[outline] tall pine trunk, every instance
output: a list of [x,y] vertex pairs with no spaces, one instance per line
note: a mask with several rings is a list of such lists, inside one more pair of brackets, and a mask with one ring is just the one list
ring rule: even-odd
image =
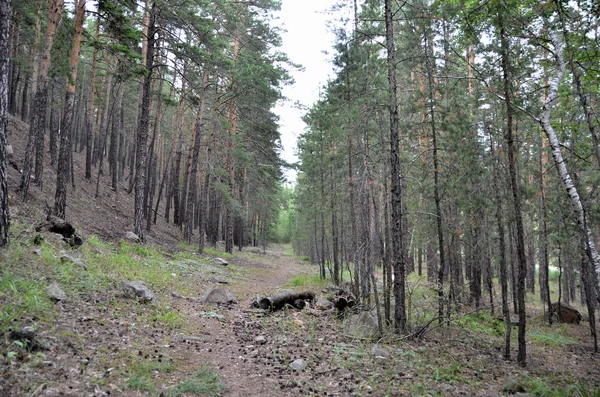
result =
[[151,5],[147,37],[146,69],[147,73],[144,77],[142,98],[140,112],[140,120],[138,124],[135,165],[135,181],[134,185],[135,189],[134,214],[134,233],[144,242],[145,226],[146,226],[144,208],[145,187],[147,167],[147,149],[149,126],[149,119],[151,92],[151,84],[153,72],[155,36],[156,32],[155,25],[155,4]]
[[33,101],[33,110],[29,122],[29,133],[20,183],[21,197],[25,201],[27,197],[31,175],[32,157],[35,150],[42,155],[42,159],[40,163],[36,156],[36,176],[40,182],[43,169],[43,145],[45,131],[48,89],[48,73],[51,61],[51,52],[57,27],[61,17],[64,5],[63,0],[49,0],[49,7],[44,51],[42,57],[37,83],[37,89]]
[[385,0],[385,20],[388,76],[390,131],[391,157],[391,189],[392,193],[391,210],[392,232],[392,261],[394,269],[394,295],[396,304],[394,317],[397,330],[402,333],[406,332],[405,280],[405,265],[402,252],[404,248],[402,237],[402,199],[401,168],[399,144],[399,129],[396,73],[396,61],[392,4],[392,0]]
[[517,272],[517,298],[519,322],[518,337],[518,355],[517,360],[520,366],[526,367],[526,343],[525,339],[526,323],[525,292],[525,280],[527,272],[527,267],[524,242],[524,230],[521,205],[520,188],[518,181],[517,160],[517,148],[515,144],[515,138],[513,135],[513,112],[511,84],[509,53],[509,38],[504,23],[504,1],[499,1],[498,22],[500,32],[502,73],[504,98],[506,106],[506,138],[508,154],[509,176],[513,200],[516,232],[516,243],[518,268]]
[[78,0],[75,5],[74,34],[69,66],[70,70],[70,76],[67,82],[65,98],[65,107],[63,113],[62,129],[60,143],[55,197],[54,214],[61,218],[65,218],[67,189],[70,173],[71,139],[75,109],[75,93],[79,60],[79,55],[81,46],[83,26],[85,18],[85,0]]
[[7,184],[8,180],[7,165],[7,141],[6,130],[8,123],[8,105],[9,73],[9,66],[10,52],[9,54],[11,3],[10,1],[1,1],[0,4],[0,247],[6,246],[9,242],[9,217],[8,188]]

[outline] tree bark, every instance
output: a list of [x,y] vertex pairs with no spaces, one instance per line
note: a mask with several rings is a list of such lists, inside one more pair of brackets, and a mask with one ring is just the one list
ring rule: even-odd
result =
[[6,130],[8,123],[8,99],[10,52],[9,54],[11,5],[11,1],[0,1],[0,248],[9,244],[9,231],[10,219],[9,215],[8,190],[7,149],[7,137]]
[[[92,58],[91,74],[90,81],[90,86],[88,94],[88,101],[86,123],[86,132],[87,136],[86,143],[85,177],[85,178],[91,181],[92,169],[92,156],[94,137],[95,136],[94,129],[94,113],[95,115],[94,107],[94,103],[96,88],[97,61],[98,49],[94,47]],[[97,42],[99,37],[100,23],[100,15],[99,13],[96,19],[95,41]]]
[[63,115],[58,164],[55,198],[54,214],[60,218],[65,218],[67,189],[70,173],[71,139],[73,123],[77,74],[82,37],[83,25],[85,18],[85,0],[78,0],[75,4],[74,34],[69,66],[70,70],[70,75],[67,84],[65,98],[65,106]]
[[35,175],[39,184],[43,170],[43,147],[46,119],[46,110],[48,89],[47,84],[47,78],[51,60],[51,52],[57,27],[61,17],[64,3],[63,0],[49,0],[49,6],[45,45],[38,78],[37,87],[33,102],[33,109],[30,120],[29,133],[20,185],[21,197],[25,202],[27,197],[31,175],[32,157],[34,153],[34,149],[42,156],[40,161],[36,158],[36,164]]
[[154,57],[154,45],[156,40],[155,36],[156,32],[155,25],[155,4],[153,3],[150,10],[150,14],[147,37],[146,69],[147,73],[144,77],[142,98],[140,112],[140,120],[137,133],[135,177],[134,226],[134,233],[137,234],[141,241],[144,241],[145,227],[144,201],[147,166],[146,162],[147,158],[147,149],[149,126],[149,117],[151,93],[150,91],[153,71]]
[[394,295],[396,304],[394,317],[397,330],[401,333],[406,332],[405,282],[405,265],[402,253],[403,249],[402,230],[402,186],[400,178],[401,172],[401,166],[399,149],[397,84],[396,79],[396,61],[392,7],[392,0],[385,0],[385,19],[388,74],[389,104],[391,155],[391,188],[392,194],[391,209],[392,231],[392,261],[394,269]]
[[[555,49],[555,53],[558,69],[555,76],[549,82],[549,90],[547,98],[543,105],[540,119],[538,120],[542,127],[548,139],[552,151],[552,155],[560,177],[566,190],[573,207],[574,214],[585,244],[585,250],[589,260],[598,276],[597,279],[600,280],[600,259],[586,209],[584,207],[577,189],[565,164],[558,139],[553,127],[550,122],[552,107],[559,97],[558,89],[565,72],[566,67],[564,61],[562,44],[555,33],[551,31],[551,38]],[[600,291],[600,284],[596,283],[596,289]]]
[[189,184],[187,202],[185,214],[184,239],[190,244],[192,232],[194,226],[193,219],[193,214],[195,199],[197,192],[197,176],[199,156],[203,129],[202,123],[205,110],[206,97],[208,86],[208,72],[205,67],[203,72],[202,83],[195,124],[194,129],[194,133],[193,146],[191,158]]
[[500,31],[501,51],[501,56],[504,98],[506,106],[506,136],[508,156],[510,184],[512,192],[515,219],[516,233],[516,242],[518,265],[517,290],[517,297],[519,321],[518,338],[518,355],[517,360],[520,366],[526,367],[526,342],[525,338],[526,326],[525,287],[525,280],[527,272],[527,267],[524,242],[524,231],[521,204],[520,189],[517,177],[517,148],[515,144],[515,139],[513,135],[513,107],[511,101],[511,80],[509,68],[509,39],[505,28],[503,12],[504,1],[499,1],[498,22]]

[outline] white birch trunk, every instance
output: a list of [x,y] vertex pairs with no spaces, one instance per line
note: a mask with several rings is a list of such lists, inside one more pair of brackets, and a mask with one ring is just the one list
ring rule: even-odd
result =
[[[551,38],[554,46],[558,69],[556,74],[549,82],[549,89],[548,96],[542,107],[541,117],[539,121],[549,141],[554,161],[564,186],[570,198],[579,228],[584,238],[586,253],[598,276],[598,280],[600,280],[600,256],[597,249],[591,227],[588,221],[587,215],[578,192],[567,169],[562,155],[558,138],[550,122],[552,108],[558,97],[558,87],[565,73],[566,66],[564,61],[562,44],[559,40],[556,34],[552,31]],[[600,291],[600,284],[595,287]]]

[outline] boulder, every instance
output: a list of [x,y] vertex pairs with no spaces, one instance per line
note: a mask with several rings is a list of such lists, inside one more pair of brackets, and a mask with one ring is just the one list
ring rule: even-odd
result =
[[154,298],[154,293],[148,288],[144,282],[140,281],[122,281],[122,289],[125,297],[130,298],[138,298],[139,302],[144,303],[151,302]]
[[349,335],[357,338],[370,339],[377,339],[379,336],[379,330],[376,318],[369,312],[363,312],[350,316],[347,320],[345,325],[346,331]]
[[65,253],[62,253],[60,257],[61,262],[64,263],[71,263],[76,265],[82,268],[83,269],[87,269],[87,267],[83,261],[82,259],[71,256]]
[[562,303],[560,305],[560,313],[559,310],[559,302],[551,303],[551,311],[550,315],[559,322],[573,324],[580,324],[582,317],[581,313],[576,309],[572,307]]
[[229,281],[223,278],[218,276],[215,276],[210,279],[211,282],[222,284],[228,284],[229,282]]
[[36,330],[31,326],[25,326],[21,328],[16,330],[12,330],[10,333],[10,339],[15,340],[20,340],[32,342],[36,334]]
[[323,297],[319,297],[316,301],[315,303],[315,307],[320,310],[329,310],[333,309],[334,305],[331,301]]
[[225,260],[221,258],[214,258],[213,260],[213,264],[223,266],[227,266],[229,263]]
[[139,237],[134,233],[130,231],[127,231],[124,235],[123,237],[125,240],[137,243],[140,243],[141,241]]
[[234,294],[224,289],[220,288],[214,288],[205,292],[200,299],[201,302],[207,304],[220,304],[225,305],[230,304],[237,303],[237,299]]
[[381,358],[389,358],[390,354],[390,352],[385,348],[376,344],[372,346],[371,352],[374,357]]
[[56,302],[62,301],[66,299],[66,295],[65,293],[57,283],[51,283],[46,289],[47,295],[48,293],[49,298]]
[[289,368],[296,371],[300,371],[305,369],[306,367],[306,365],[302,359],[297,359],[293,361],[293,362],[289,364]]

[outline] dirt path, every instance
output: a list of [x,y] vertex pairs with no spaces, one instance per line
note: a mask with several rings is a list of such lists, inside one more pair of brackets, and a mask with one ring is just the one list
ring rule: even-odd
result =
[[[285,253],[281,246],[269,250],[266,255],[253,255],[251,259],[235,257],[230,262],[240,268],[244,278],[223,287],[237,295],[239,303],[228,308],[218,308],[207,306],[199,306],[196,302],[179,301],[176,307],[188,316],[189,322],[188,330],[192,338],[177,336],[174,344],[178,346],[174,353],[184,370],[190,370],[206,364],[217,371],[224,386],[224,395],[235,397],[264,396],[274,396],[281,395],[281,373],[287,369],[283,366],[274,366],[268,361],[259,360],[259,348],[275,345],[274,339],[281,341],[281,335],[275,335],[273,329],[265,328],[261,321],[263,313],[250,307],[256,295],[267,296],[285,288],[285,284],[295,275],[310,272],[315,270],[294,256]],[[211,317],[214,313],[222,318]]]

